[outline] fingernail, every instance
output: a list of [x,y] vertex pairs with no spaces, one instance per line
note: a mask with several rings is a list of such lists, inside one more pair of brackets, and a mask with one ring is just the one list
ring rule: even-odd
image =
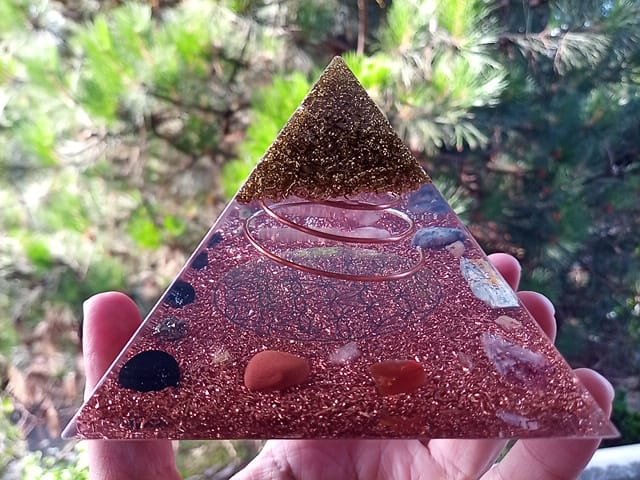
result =
[[556,311],[554,305],[549,298],[542,294],[538,292],[534,291],[520,291],[517,295],[522,295],[530,297],[533,296],[539,299],[546,304],[552,315],[555,316]]
[[556,311],[553,302],[547,297],[545,295],[538,292],[534,292],[548,307],[554,316],[555,316]]
[[610,402],[611,400],[612,402],[615,397],[615,390],[613,386],[609,381],[608,379],[598,372],[594,370],[594,372],[601,380],[601,381],[606,387],[608,391]]
[[553,303],[550,299],[543,295],[541,295],[544,300],[548,305],[551,310],[553,315],[555,315],[556,312],[555,307]]

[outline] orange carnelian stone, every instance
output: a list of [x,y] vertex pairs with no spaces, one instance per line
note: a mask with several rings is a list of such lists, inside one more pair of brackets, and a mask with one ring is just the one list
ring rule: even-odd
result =
[[421,364],[412,360],[388,360],[371,365],[370,370],[380,394],[385,395],[392,395],[411,392],[423,385],[426,381],[426,372]]
[[291,386],[303,383],[309,375],[310,369],[309,363],[305,358],[285,352],[267,350],[258,353],[251,358],[246,367],[244,374],[244,383],[247,388],[252,391],[262,391],[281,390]]

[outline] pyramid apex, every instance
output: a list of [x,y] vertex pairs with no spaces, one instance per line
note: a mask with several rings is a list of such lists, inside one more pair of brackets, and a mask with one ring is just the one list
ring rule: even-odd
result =
[[267,151],[238,194],[237,200],[245,203],[255,200],[280,200],[291,195],[309,199],[323,199],[354,195],[365,192],[372,193],[389,192],[399,194],[415,189],[430,179],[407,147],[397,135],[386,118],[367,93],[341,57],[334,57],[321,76]]
[[337,55],[335,56],[334,56],[329,64],[329,66],[334,65],[340,65],[345,67],[348,68],[346,63],[342,57],[338,55]]

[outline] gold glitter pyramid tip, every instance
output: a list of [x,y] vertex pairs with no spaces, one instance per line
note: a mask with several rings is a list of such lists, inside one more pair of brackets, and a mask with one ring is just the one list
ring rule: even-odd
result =
[[269,200],[277,201],[292,195],[308,199],[322,199],[356,195],[363,192],[374,193],[388,192],[399,194],[412,190],[430,180],[407,147],[393,130],[390,124],[340,57],[335,57],[302,103],[282,130],[238,194],[238,201],[245,203],[255,200]]

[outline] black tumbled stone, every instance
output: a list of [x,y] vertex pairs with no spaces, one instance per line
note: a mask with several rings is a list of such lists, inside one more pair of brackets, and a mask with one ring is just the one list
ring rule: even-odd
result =
[[175,308],[181,308],[195,301],[195,290],[191,284],[181,280],[177,280],[172,286],[166,296],[165,301],[166,303]]
[[191,263],[191,267],[195,269],[200,270],[208,266],[208,257],[207,252],[202,252],[196,256]]
[[158,350],[148,350],[137,354],[125,363],[119,373],[118,380],[120,385],[125,388],[142,392],[158,391],[171,386],[177,387],[180,380],[180,371],[178,363],[174,357],[166,352]]
[[211,237],[208,242],[207,245],[208,248],[214,248],[219,244],[221,243],[224,238],[221,232],[215,232]]

